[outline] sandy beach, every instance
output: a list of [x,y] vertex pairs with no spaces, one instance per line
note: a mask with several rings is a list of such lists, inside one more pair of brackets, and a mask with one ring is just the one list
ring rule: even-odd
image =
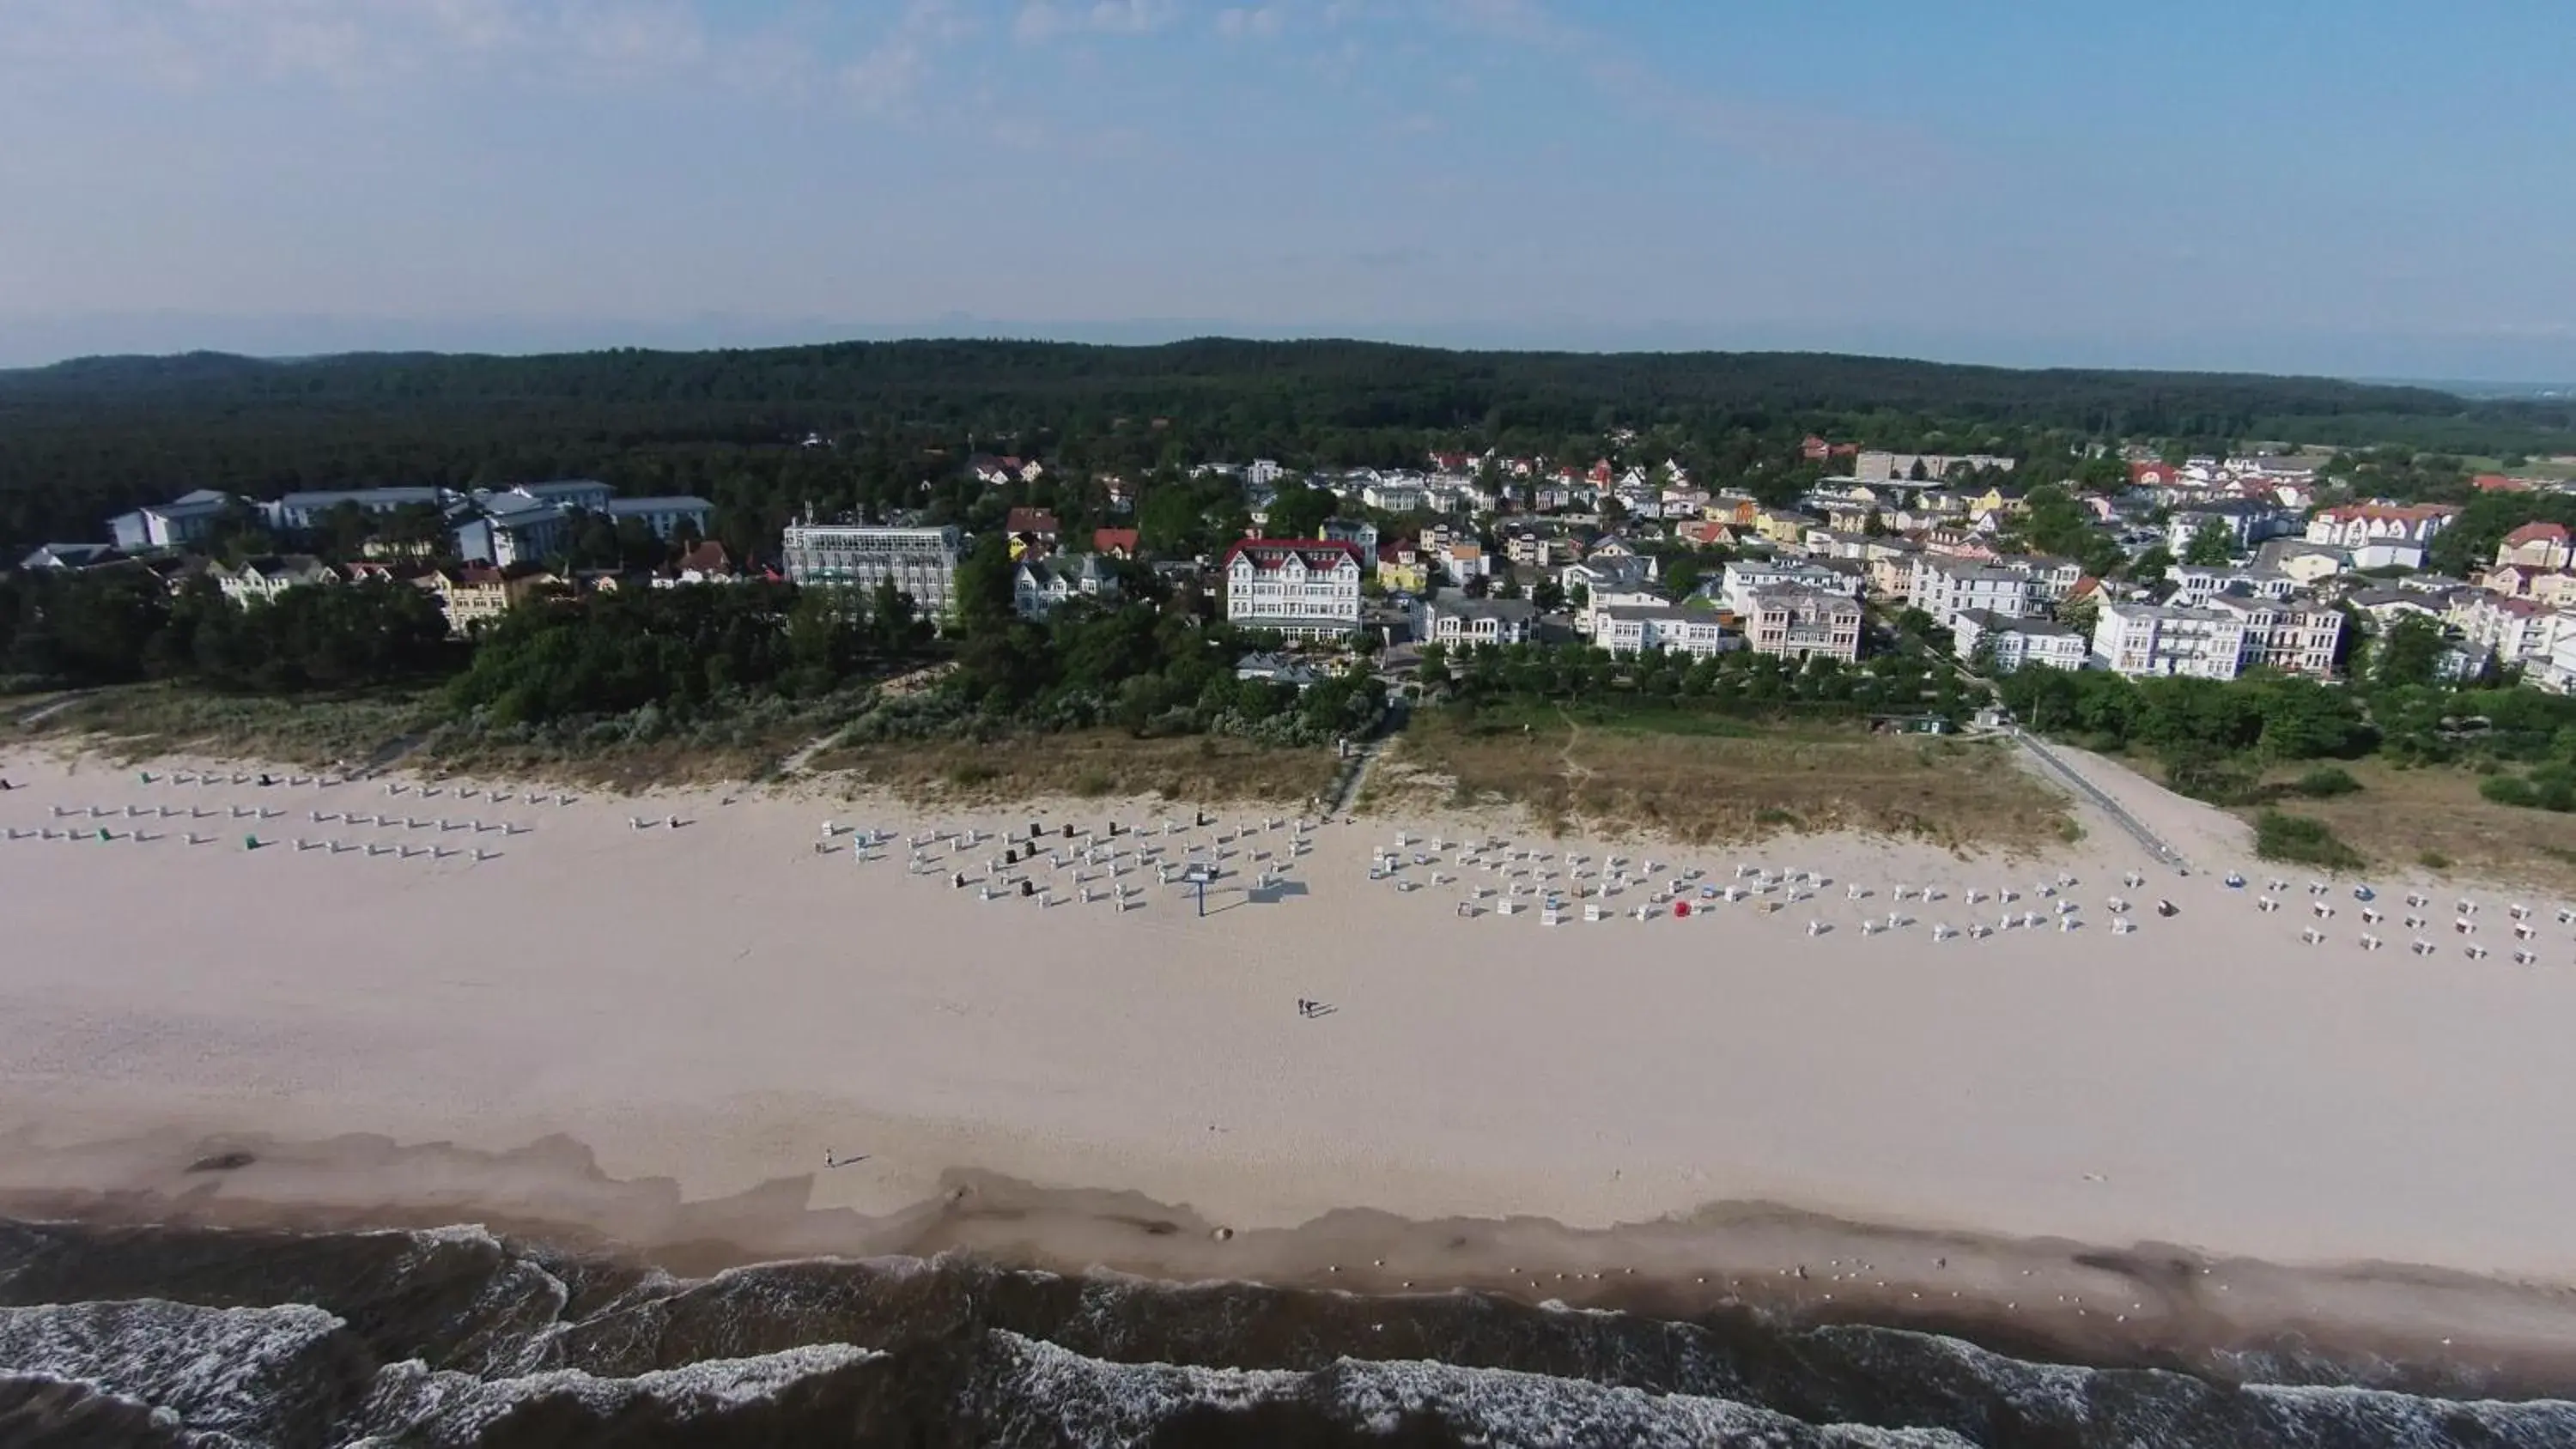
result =
[[[137,768],[19,753],[0,763],[0,941],[0,1207],[43,1210],[559,1225],[629,1248],[852,1254],[954,1247],[1201,1276],[1319,1275],[1384,1289],[1473,1281],[1568,1298],[1633,1277],[1735,1290],[1756,1279],[1810,1307],[1950,1299],[2137,1325],[2219,1313],[2238,1329],[2338,1319],[2576,1349],[2564,1209],[2576,1192],[2555,1109],[2576,1087],[2558,1024],[2576,1009],[2576,930],[2530,899],[2534,965],[2517,964],[2510,893],[2444,887],[2407,931],[2404,880],[2376,879],[2375,926],[2351,889],[2252,863],[2241,826],[2098,760],[2077,763],[2192,861],[2185,879],[2089,809],[2086,840],[2050,860],[1969,860],[1891,842],[1798,838],[1733,850],[1545,839],[1491,818],[1292,822],[1154,803],[1052,802],[980,817],[914,818],[891,805],[745,793],[535,800],[508,782],[387,780],[175,783],[196,761]],[[1004,843],[928,839],[964,827],[1021,837],[1038,820],[1057,854],[1068,822],[1121,860],[1037,866],[1053,904],[977,885]],[[1548,927],[1537,903],[1617,856],[1632,882]],[[1132,854],[1137,842],[1220,868],[1206,903]],[[860,860],[848,826],[893,836]]]

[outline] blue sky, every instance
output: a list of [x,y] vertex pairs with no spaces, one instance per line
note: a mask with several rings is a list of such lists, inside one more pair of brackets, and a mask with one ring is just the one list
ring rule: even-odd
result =
[[1475,345],[1832,348],[2003,362],[2290,369],[2377,376],[2576,381],[2576,29],[2560,0],[2156,0],[1600,0],[35,0],[0,0],[0,365],[103,350],[696,345],[932,332],[1140,339],[1205,332],[1354,335]]

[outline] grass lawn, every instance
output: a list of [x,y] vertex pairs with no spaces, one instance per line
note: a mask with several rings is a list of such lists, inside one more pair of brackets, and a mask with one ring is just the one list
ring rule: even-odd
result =
[[824,778],[838,775],[851,784],[885,788],[918,803],[972,804],[1041,795],[1089,797],[1155,796],[1196,802],[1261,801],[1300,803],[1326,790],[1340,765],[1332,750],[1271,747],[1221,736],[1138,739],[1116,729],[1014,737],[990,744],[957,740],[918,740],[846,746],[826,750],[811,761],[811,769]]
[[1451,709],[1421,710],[1370,783],[1370,807],[1522,805],[1559,830],[1593,823],[1646,829],[1693,842],[1752,839],[1779,832],[1848,830],[1926,839],[1955,848],[2032,849],[2067,840],[2073,828],[2061,797],[2014,765],[1996,742],[1876,734],[1847,723],[1768,723],[1678,710],[1558,710],[1541,705],[1468,713]]
[[2375,758],[2345,766],[2362,787],[2358,792],[2326,800],[2283,799],[2277,807],[2286,813],[2320,820],[2375,864],[2384,867],[2426,867],[2528,885],[2576,897],[2576,815],[2499,805],[2480,797],[2476,773],[2452,768],[2397,769]]

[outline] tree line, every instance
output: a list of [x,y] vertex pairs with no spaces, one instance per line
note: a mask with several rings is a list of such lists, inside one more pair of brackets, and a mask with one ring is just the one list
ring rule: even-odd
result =
[[2555,437],[2572,423],[2563,405],[2472,402],[2428,389],[2206,374],[2007,370],[1816,354],[1572,354],[1450,351],[1349,342],[1246,342],[1213,339],[1153,348],[993,342],[908,342],[692,353],[622,351],[515,358],[399,354],[275,362],[216,355],[91,360],[0,375],[0,548],[96,536],[102,517],[201,486],[263,497],[294,490],[409,483],[469,487],[566,476],[595,476],[629,493],[698,493],[718,504],[715,534],[740,558],[765,555],[782,524],[806,508],[869,515],[987,497],[957,484],[974,452],[1044,457],[1062,489],[1104,473],[1171,478],[1193,461],[1271,456],[1296,467],[1416,464],[1435,445],[1588,461],[1618,425],[1707,478],[1795,487],[1782,448],[1810,430],[1896,448],[2007,452],[2039,464],[2085,458],[2077,443],[2146,435],[2223,442],[2265,426],[2369,416],[2394,440],[2433,424]]

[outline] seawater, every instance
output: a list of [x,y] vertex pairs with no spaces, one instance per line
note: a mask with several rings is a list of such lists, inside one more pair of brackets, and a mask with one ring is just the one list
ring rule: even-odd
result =
[[637,1264],[500,1239],[478,1228],[363,1233],[100,1227],[0,1222],[0,1446],[264,1446],[865,1445],[1141,1446],[1252,1445],[1986,1445],[1990,1446],[2576,1446],[2576,1404],[2474,1401],[2325,1382],[2294,1356],[2246,1362],[2237,1382],[2166,1369],[2034,1363],[1939,1334],[1863,1325],[1799,1326],[1737,1308],[1686,1320],[1546,1306],[1469,1293],[1376,1297],[1235,1283],[1176,1284],[1005,1268],[966,1258],[780,1262],[685,1279]]

